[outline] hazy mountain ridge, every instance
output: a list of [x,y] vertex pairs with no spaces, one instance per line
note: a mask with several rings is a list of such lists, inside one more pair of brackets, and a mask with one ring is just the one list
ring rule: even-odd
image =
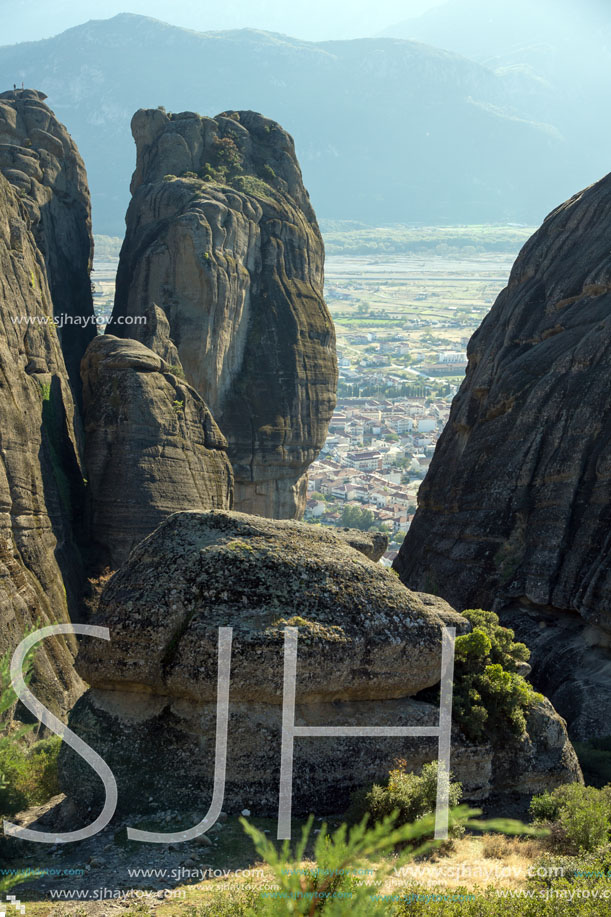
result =
[[380,38],[312,43],[251,29],[200,34],[129,13],[107,20],[93,21],[46,40],[0,48],[0,78],[6,85],[23,81],[43,87],[59,115],[67,122],[87,160],[97,232],[121,234],[135,156],[129,129],[131,114],[140,107],[188,108],[210,114],[231,108],[254,109],[284,123],[294,137],[314,205],[321,216],[374,222],[412,220],[425,222],[531,220],[540,218],[568,189],[595,178],[567,159],[567,145],[548,126],[532,123],[517,106],[509,82],[485,67],[448,52],[399,39]]
[[587,181],[593,181],[608,170],[607,150],[611,144],[611,125],[597,114],[607,107],[611,82],[611,16],[609,5],[602,0],[584,0],[580,5],[571,0],[510,0],[448,0],[423,14],[395,24],[384,31],[383,35],[425,42],[463,55],[493,70],[503,81],[513,103],[528,117],[554,123],[566,139],[574,158],[581,157],[588,174]]

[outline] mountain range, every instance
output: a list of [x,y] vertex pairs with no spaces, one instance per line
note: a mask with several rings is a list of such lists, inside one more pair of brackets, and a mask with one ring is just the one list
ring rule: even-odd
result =
[[210,115],[228,109],[254,109],[284,124],[294,137],[306,184],[319,217],[370,223],[535,222],[573,189],[595,180],[603,170],[604,152],[573,137],[569,118],[559,128],[548,85],[529,75],[503,72],[453,53],[405,39],[388,37],[314,43],[252,29],[199,33],[130,13],[74,27],[52,38],[0,47],[0,84],[35,86],[47,93],[50,105],[71,130],[87,164],[96,232],[122,236],[135,153],[129,127],[132,115],[140,108],[162,106],[171,111],[189,109]]

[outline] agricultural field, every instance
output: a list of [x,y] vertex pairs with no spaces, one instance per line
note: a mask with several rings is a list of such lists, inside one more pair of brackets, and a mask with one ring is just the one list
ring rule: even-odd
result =
[[427,381],[434,395],[447,394],[448,384],[455,390],[464,375],[468,341],[493,304],[496,297],[506,284],[519,247],[517,242],[514,251],[461,254],[437,254],[347,255],[329,254],[326,261],[326,298],[336,326],[341,380],[345,384],[363,387],[373,379],[380,382],[380,395],[386,386],[402,381]]

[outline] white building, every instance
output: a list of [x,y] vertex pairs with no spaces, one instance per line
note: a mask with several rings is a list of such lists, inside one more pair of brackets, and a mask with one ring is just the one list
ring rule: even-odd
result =
[[347,462],[353,467],[363,471],[372,471],[380,469],[381,457],[380,452],[374,451],[361,451],[357,452],[351,452],[347,453],[346,458]]
[[466,357],[463,352],[447,351],[438,353],[437,358],[437,363],[466,363]]
[[430,415],[426,415],[418,419],[418,432],[424,433],[431,432],[435,431],[437,424],[437,417]]

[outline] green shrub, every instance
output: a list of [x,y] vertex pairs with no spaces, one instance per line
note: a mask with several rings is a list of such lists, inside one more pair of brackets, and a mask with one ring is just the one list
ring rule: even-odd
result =
[[186,379],[185,373],[183,368],[181,364],[177,364],[171,363],[169,366],[169,371],[178,378],[182,379]]
[[242,192],[268,200],[273,200],[273,191],[269,184],[265,181],[253,175],[245,174],[247,175],[238,175],[232,178],[231,183],[233,187]]
[[[438,762],[433,762],[424,765],[420,774],[406,771],[406,762],[400,761],[390,773],[386,786],[375,785],[367,795],[365,801],[367,811],[371,816],[374,823],[378,822],[397,812],[397,824],[401,825],[416,821],[435,812],[437,796],[437,784]],[[452,809],[459,804],[462,794],[462,787],[460,783],[450,781],[449,792],[449,805]]]
[[[0,658],[0,815],[9,813],[7,800],[13,792],[13,785],[10,778],[10,760],[21,748],[21,741],[26,733],[32,730],[33,726],[16,726],[13,721],[13,711],[17,701],[17,697],[12,688],[10,677],[10,653]],[[32,657],[24,664],[24,676],[27,683],[31,675]]]
[[533,865],[533,875],[529,884],[541,887],[552,887],[559,876],[569,881],[580,882],[585,881],[595,881],[602,878],[611,879],[611,844],[606,844],[595,851],[578,855],[550,853],[539,858]]
[[221,138],[217,136],[213,143],[213,149],[212,162],[206,162],[198,177],[207,182],[214,182],[222,184],[235,184],[237,179],[243,174],[243,156],[234,140],[230,137]]
[[243,156],[238,147],[234,139],[230,137],[218,137],[213,140],[216,161],[218,165],[226,167],[230,175],[235,175],[242,172],[243,162]]
[[59,792],[57,765],[61,741],[59,737],[54,736],[34,743],[30,748],[17,741],[4,742],[0,748],[0,772],[3,778],[3,783],[0,787],[0,812],[6,815],[15,813],[22,809],[32,805],[40,805]]
[[530,706],[543,699],[517,671],[521,663],[526,662],[530,654],[526,645],[514,641],[514,631],[500,625],[497,614],[479,609],[470,609],[462,613],[472,623],[472,632],[456,638],[454,697],[453,710],[454,718],[468,737],[474,741],[493,741],[510,733],[518,737],[524,734],[526,727],[526,712]]
[[555,789],[550,793],[546,793],[533,797],[530,808],[532,818],[537,823],[547,823],[557,828],[552,833],[555,846],[561,849],[583,853],[591,852],[601,848],[609,842],[611,831],[611,784],[599,790],[595,787],[576,784],[569,784]]
[[539,823],[552,823],[558,819],[560,808],[560,799],[557,794],[546,791],[542,794],[533,797],[530,803],[530,814],[533,821]]
[[[29,744],[26,737],[32,732],[33,726],[17,724],[13,721],[12,712],[17,700],[10,683],[9,655],[0,659],[0,816],[13,814],[26,806],[42,804],[58,792],[57,763],[61,740],[55,736]],[[29,680],[32,667],[31,655],[24,665],[25,681]]]
[[[473,631],[478,631],[488,636],[491,642],[488,652],[491,664],[500,664],[504,670],[511,672],[516,672],[520,664],[529,660],[530,652],[525,644],[514,641],[514,631],[499,624],[498,614],[480,609],[469,609],[462,612],[463,616],[467,618],[472,625]],[[457,641],[462,641],[466,638],[460,637]]]

